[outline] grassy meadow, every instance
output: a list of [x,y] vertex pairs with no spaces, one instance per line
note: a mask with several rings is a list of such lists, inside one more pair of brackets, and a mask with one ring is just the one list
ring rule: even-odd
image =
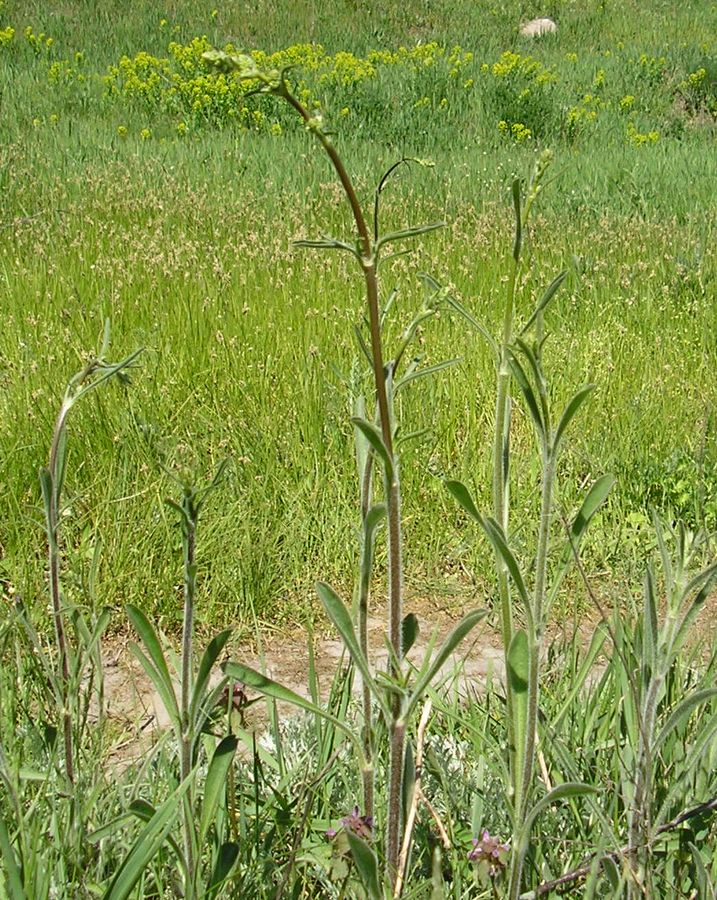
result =
[[[553,3],[559,34],[532,42],[518,38],[515,24],[538,9],[528,4],[413,4],[410,12],[392,4],[268,4],[246,11],[176,3],[122,11],[113,3],[5,4],[0,12],[2,263],[4,326],[0,339],[3,431],[0,457],[2,578],[33,606],[43,604],[37,470],[47,457],[50,431],[66,378],[97,345],[105,317],[111,318],[114,354],[146,348],[130,390],[112,389],[73,415],[67,528],[79,560],[102,539],[99,601],[113,605],[135,599],[170,626],[178,615],[171,585],[176,539],[161,500],[170,489],[159,462],[202,473],[228,457],[232,475],[208,515],[201,549],[207,585],[201,615],[216,623],[308,613],[317,576],[350,585],[356,498],[348,417],[357,350],[352,329],[361,319],[359,286],[347,260],[291,248],[295,238],[352,234],[347,209],[326,164],[288,114],[269,98],[247,99],[207,76],[200,52],[227,43],[260,51],[276,65],[293,64],[307,101],[322,105],[367,203],[382,172],[402,156],[431,158],[434,168],[406,167],[383,192],[382,219],[387,228],[425,221],[447,222],[384,275],[384,290],[399,289],[392,323],[400,330],[421,298],[421,270],[448,285],[491,330],[497,325],[510,245],[510,180],[528,174],[537,150],[550,146],[556,156],[531,237],[532,263],[521,286],[523,308],[564,267],[570,272],[549,320],[559,395],[589,380],[599,389],[566,460],[562,501],[569,509],[576,488],[604,470],[616,472],[620,483],[589,546],[591,568],[631,576],[631,551],[645,539],[651,507],[696,526],[717,521],[717,445],[715,439],[715,106],[717,95],[716,9],[714,5],[650,3],[637,32],[631,4]],[[461,364],[419,387],[399,411],[407,431],[424,433],[405,450],[406,578],[411,591],[463,597],[486,589],[485,548],[468,541],[438,476],[460,477],[487,498],[486,423],[491,420],[493,387],[484,346],[456,320],[446,316],[425,331],[425,362],[459,356]],[[534,472],[519,471],[521,502],[528,508],[535,494]]]
[[[717,656],[689,634],[713,592],[717,530],[717,3],[686,0],[0,0],[0,899],[716,897]],[[351,659],[328,687],[310,639],[306,697],[229,661],[230,631],[219,631],[201,655],[192,642],[211,631],[233,628],[235,639],[309,624],[324,632],[328,614]],[[101,637],[130,621],[136,661],[170,721],[159,740],[135,761],[144,725],[107,716]],[[441,667],[480,620],[501,629],[507,676],[464,691]],[[375,234],[362,239],[365,280],[351,254],[294,245],[329,236],[353,249],[361,230],[321,146],[336,145]],[[472,608],[432,658],[410,664],[403,657],[417,636],[412,610]],[[396,383],[370,368],[376,330],[388,361],[423,312],[403,361],[403,377],[436,367],[429,377]],[[381,258],[380,307],[370,305],[377,236],[428,223],[444,223]],[[375,617],[387,606],[388,672],[374,673],[364,600],[373,584]],[[534,40],[519,37],[520,23],[552,15],[558,31]],[[206,51],[225,50],[224,64],[261,73],[245,81],[209,66]],[[98,352],[110,321],[109,360],[134,362],[111,368],[103,355],[66,387]],[[564,282],[543,312],[531,315],[560,271]],[[551,641],[562,621],[583,625],[571,639]]]

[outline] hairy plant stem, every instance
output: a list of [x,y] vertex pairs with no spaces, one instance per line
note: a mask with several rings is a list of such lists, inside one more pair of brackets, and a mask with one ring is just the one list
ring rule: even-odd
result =
[[[283,81],[276,90],[299,114],[320,143],[331,161],[349,204],[357,231],[369,318],[370,343],[377,405],[382,439],[392,465],[393,475],[385,477],[385,487],[388,529],[388,635],[393,654],[390,674],[400,678],[402,658],[401,628],[402,614],[402,586],[403,582],[398,461],[393,448],[392,420],[390,412],[382,345],[379,297],[378,262],[375,246],[351,179],[339,155],[329,137],[306,109],[291,93]],[[401,696],[397,694],[392,702],[391,744],[388,807],[389,811],[386,838],[386,860],[392,879],[398,871],[401,830],[401,800],[405,745],[405,726],[400,722],[402,703]]]
[[[508,538],[510,501],[509,484],[511,402],[511,375],[508,353],[508,349],[513,337],[515,294],[520,259],[514,255],[505,306],[497,382],[492,484],[494,517]],[[513,635],[512,605],[508,567],[502,559],[496,559],[501,622],[501,633],[506,671],[508,671],[508,654]],[[508,724],[508,740],[511,772],[513,776],[512,788],[515,801],[519,790],[516,759],[520,750],[517,746],[513,709],[513,701],[510,683],[506,678],[506,720]]]
[[[362,735],[364,756],[366,765],[362,769],[362,787],[364,816],[374,818],[374,804],[373,734],[372,719],[371,694],[369,685],[363,679],[362,688],[362,704],[363,716]],[[364,527],[358,603],[358,624],[360,648],[365,658],[369,659],[368,624],[368,610],[369,606],[372,550],[371,543],[373,538]],[[366,457],[361,486],[361,513],[362,523],[366,522],[370,506],[373,484],[373,456],[369,452]]]
[[[184,572],[184,599],[181,668],[180,705],[181,727],[180,752],[180,782],[184,783],[191,773],[192,763],[193,736],[190,721],[190,701],[191,693],[194,607],[196,587],[196,568],[195,561],[196,539],[196,511],[191,490],[185,489],[182,505],[184,515],[182,521],[183,564]],[[193,792],[190,787],[183,799],[183,831],[185,856],[188,883],[185,887],[185,898],[194,897],[195,887],[196,862],[194,843]]]
[[554,447],[544,446],[543,451],[543,470],[540,520],[536,558],[536,569],[533,604],[532,626],[527,629],[529,662],[528,679],[528,700],[524,747],[520,749],[522,758],[521,779],[516,798],[516,815],[514,831],[514,847],[521,847],[512,856],[509,893],[510,900],[517,900],[520,894],[524,861],[527,848],[526,842],[517,840],[518,835],[522,833],[529,810],[537,744],[540,677],[540,657],[544,628],[543,618],[548,568],[548,557],[557,457]]
[[58,651],[59,678],[62,704],[62,722],[66,777],[71,785],[75,782],[73,735],[72,734],[72,718],[69,706],[69,685],[70,679],[68,642],[64,624],[60,575],[60,540],[58,507],[61,488],[60,449],[64,434],[66,419],[73,402],[65,396],[55,426],[49,461],[50,489],[47,515],[49,579],[54,625]]

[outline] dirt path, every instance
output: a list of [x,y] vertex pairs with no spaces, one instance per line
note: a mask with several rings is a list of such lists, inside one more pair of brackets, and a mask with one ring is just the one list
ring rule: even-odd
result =
[[[130,637],[126,636],[108,643],[103,651],[106,710],[112,741],[109,760],[124,768],[140,758],[169,725],[167,713],[150,681],[129,649]],[[306,632],[299,627],[292,634],[270,633],[262,641],[261,654],[255,646],[238,645],[226,656],[261,671],[302,696],[308,697],[309,655]],[[443,675],[448,676],[459,667],[458,689],[483,686],[489,675],[500,681],[504,674],[503,652],[499,635],[494,625],[492,616],[479,624],[443,667]],[[432,633],[437,632],[437,646],[461,618],[455,611],[442,610],[432,603],[426,602],[414,608],[419,621],[419,637],[408,658],[413,664],[419,664],[427,651]],[[315,666],[323,699],[327,696],[334,676],[345,658],[343,644],[335,634],[314,639]],[[694,637],[708,649],[714,644],[717,619],[717,595],[707,603],[694,628]],[[377,618],[369,619],[372,663],[377,669],[385,668],[388,656],[384,642],[385,622]],[[266,721],[263,704],[255,704],[249,712],[248,724],[251,729],[262,729]],[[588,643],[598,616],[586,616],[577,624],[582,641]],[[573,621],[553,630],[554,639],[568,635],[573,626]]]

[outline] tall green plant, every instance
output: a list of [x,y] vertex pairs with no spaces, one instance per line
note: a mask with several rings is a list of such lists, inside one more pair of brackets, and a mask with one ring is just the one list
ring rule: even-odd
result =
[[[202,489],[183,481],[180,502],[167,501],[179,515],[183,553],[184,603],[178,691],[159,637],[145,614],[135,606],[128,606],[128,616],[142,644],[130,648],[154,686],[167,712],[177,745],[179,757],[179,784],[157,809],[144,800],[133,800],[127,814],[95,834],[95,840],[116,829],[129,816],[138,818],[144,826],[105,893],[106,900],[123,900],[128,897],[161,847],[168,841],[182,874],[183,896],[188,899],[215,896],[232,871],[240,853],[236,841],[224,839],[230,825],[230,818],[226,811],[226,788],[238,743],[232,733],[218,740],[208,735],[205,749],[209,762],[205,778],[201,782],[198,773],[202,738],[228,685],[226,675],[213,685],[210,680],[215,665],[231,634],[229,628],[217,634],[205,648],[196,672],[193,664],[194,646],[194,623],[197,583],[196,544],[199,515],[210,493],[217,487],[226,466],[224,462],[208,485]],[[171,832],[178,819],[181,827],[182,847],[171,839]],[[209,867],[203,864],[209,848]]]
[[69,380],[55,424],[48,466],[41,469],[40,478],[44,506],[48,551],[49,585],[57,650],[57,666],[56,681],[61,712],[65,773],[71,786],[75,780],[75,749],[73,737],[73,721],[78,720],[76,702],[79,696],[71,687],[71,677],[73,652],[66,626],[68,606],[62,587],[61,505],[67,458],[67,423],[70,412],[80,399],[112,378],[127,379],[127,372],[142,351],[136,351],[118,363],[109,363],[105,357],[109,348],[110,328],[108,320],[105,324],[103,343],[99,355],[91,360]]
[[[372,369],[377,423],[358,416],[352,421],[371,457],[379,463],[383,476],[383,503],[371,503],[371,472],[366,463],[361,470],[364,534],[361,575],[360,608],[361,634],[358,638],[344,603],[327,584],[319,583],[317,589],[324,608],[341,635],[364,683],[364,716],[370,716],[370,694],[374,698],[387,725],[389,740],[389,762],[385,848],[387,877],[393,882],[397,880],[404,814],[406,775],[406,728],[420,698],[454,648],[483,616],[483,612],[470,613],[449,637],[433,661],[426,660],[412,689],[407,686],[403,660],[406,647],[405,634],[411,642],[416,634],[415,619],[403,616],[403,573],[401,523],[400,460],[396,445],[392,404],[398,386],[397,368],[421,317],[409,327],[392,361],[386,361],[382,332],[382,314],[378,274],[382,252],[391,245],[439,228],[440,222],[381,235],[378,220],[379,195],[391,169],[380,182],[375,198],[373,233],[359,201],[353,182],[323,123],[321,115],[307,110],[291,91],[284,71],[261,72],[251,57],[212,51],[203,54],[208,62],[241,79],[256,83],[256,92],[274,95],[292,106],[324,150],[333,167],[350,208],[356,232],[353,243],[332,238],[299,242],[304,246],[348,251],[358,263],[364,280],[369,336],[365,351]],[[373,533],[383,514],[387,521],[388,585],[387,637],[390,653],[390,683],[388,689],[380,686],[372,675],[367,654],[366,614]],[[366,884],[375,884],[376,858],[358,835],[352,834],[350,841],[354,858]],[[364,735],[361,752],[365,804],[373,807],[371,720],[364,721]],[[288,697],[285,690],[235,662],[226,671],[274,696]]]
[[[547,151],[540,157],[523,200],[520,183],[517,179],[512,188],[515,223],[513,249],[500,341],[493,340],[483,326],[477,325],[492,347],[497,373],[496,406],[493,448],[493,516],[481,515],[465,485],[453,480],[446,485],[464,509],[482,527],[494,549],[506,672],[506,711],[513,832],[508,894],[511,900],[518,900],[523,880],[523,870],[532,828],[538,816],[552,801],[590,791],[589,785],[574,783],[561,785],[535,802],[534,777],[538,737],[541,658],[551,606],[590,521],[611,490],[613,477],[604,475],[591,487],[571,525],[556,568],[551,575],[550,558],[558,460],[568,427],[592,391],[591,385],[577,392],[557,417],[553,412],[541,356],[545,339],[543,316],[566,276],[561,272],[546,289],[537,304],[520,325],[517,304],[517,286],[523,262],[525,233],[533,205],[541,190],[550,155]],[[528,565],[521,565],[510,545],[510,492],[512,384],[516,383],[534,427],[541,472],[540,508],[535,557]],[[515,625],[517,615],[524,621],[524,628]]]

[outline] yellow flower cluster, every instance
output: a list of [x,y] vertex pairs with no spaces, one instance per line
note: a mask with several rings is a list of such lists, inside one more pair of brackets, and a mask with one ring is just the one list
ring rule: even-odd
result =
[[48,72],[48,80],[51,85],[63,85],[67,86],[76,83],[82,84],[86,82],[87,77],[79,68],[84,61],[84,54],[79,52],[75,54],[75,66],[67,58],[53,62],[49,67]]
[[660,134],[657,130],[652,130],[648,132],[639,132],[635,125],[631,120],[627,127],[627,139],[630,144],[634,146],[639,147],[650,144],[654,144],[658,142],[660,138]]
[[[271,122],[260,108],[250,109],[244,99],[255,85],[207,69],[202,55],[212,47],[206,36],[195,38],[187,44],[169,43],[167,57],[154,57],[143,51],[132,58],[125,56],[108,69],[104,81],[107,96],[119,96],[182,115],[184,121],[187,115],[218,123],[234,121],[248,128],[265,129],[274,135],[282,133],[280,122]],[[339,103],[346,101],[341,92],[376,78],[380,71],[395,67],[421,76],[422,72],[440,67],[440,73],[447,78],[458,78],[474,57],[457,46],[447,49],[434,42],[411,48],[400,47],[397,51],[372,51],[362,58],[348,52],[328,54],[321,44],[297,44],[271,54],[256,50],[252,55],[261,70],[287,70],[297,96],[307,108],[317,110],[322,105],[316,97],[322,89],[337,93]],[[417,106],[431,104],[444,111],[449,105],[442,88],[435,98],[420,97]],[[230,44],[223,47],[226,52],[237,52],[237,48]],[[342,105],[340,116],[348,115],[349,107]],[[473,86],[472,78],[463,83],[466,89]],[[360,109],[360,99],[352,94],[352,99]],[[61,68],[52,77],[61,78]],[[293,68],[299,73],[294,81]]]
[[501,134],[512,139],[516,144],[523,144],[529,141],[532,136],[532,131],[523,124],[518,122],[510,124],[506,120],[501,120],[498,124],[498,129]]
[[54,39],[48,36],[43,32],[35,34],[31,26],[27,26],[24,33],[26,40],[37,56],[38,54],[49,51],[52,47],[54,43]]
[[556,81],[556,76],[553,70],[547,68],[540,62],[529,55],[523,56],[511,51],[505,51],[491,67],[485,64],[481,67],[484,73],[489,72],[498,80],[512,80],[519,79],[526,82],[532,82],[538,85],[544,85]]
[[15,29],[9,26],[3,29],[0,29],[0,47],[4,47],[11,43],[14,37],[15,33]]

